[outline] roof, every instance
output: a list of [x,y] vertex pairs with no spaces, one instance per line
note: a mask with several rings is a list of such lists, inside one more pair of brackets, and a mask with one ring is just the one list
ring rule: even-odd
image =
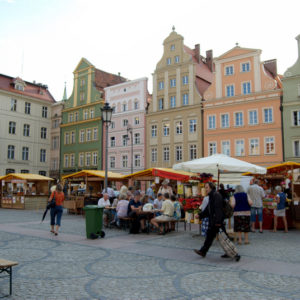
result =
[[[105,171],[103,170],[83,170],[81,171],[63,176],[62,179],[68,179],[72,178],[85,177],[85,176],[90,177],[94,177],[105,178]],[[124,175],[119,173],[116,173],[108,171],[108,179],[113,180],[120,180],[124,179]]]
[[[5,91],[13,93],[30,97],[45,101],[52,103],[55,103],[56,101],[48,90],[48,88],[46,85],[38,84],[33,83],[21,80],[19,77],[16,78],[1,74],[0,75],[0,90],[5,90]],[[15,80],[24,82],[25,84],[24,91],[19,90],[15,89],[14,84]]]
[[[300,163],[298,163],[289,161],[287,162],[286,162],[279,164],[268,167],[267,168],[267,175],[275,173],[280,173],[284,171],[295,169],[299,169],[300,167]],[[248,172],[241,175],[247,176],[251,176],[254,174],[250,172]]]
[[26,173],[12,173],[5,175],[1,177],[0,176],[0,180],[6,180],[17,179],[26,180],[43,181],[50,181],[54,180],[54,179],[42,175]]
[[104,88],[110,86],[125,82],[127,79],[118,75],[116,75],[100,70],[95,68],[95,87],[99,90],[104,91]]

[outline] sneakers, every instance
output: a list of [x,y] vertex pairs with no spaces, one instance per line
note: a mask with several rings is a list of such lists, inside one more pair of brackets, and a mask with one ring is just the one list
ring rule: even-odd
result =
[[229,257],[226,253],[222,255],[221,258],[229,258]]
[[194,252],[199,255],[203,257],[207,256],[206,255],[206,253],[205,253],[200,250],[194,249]]

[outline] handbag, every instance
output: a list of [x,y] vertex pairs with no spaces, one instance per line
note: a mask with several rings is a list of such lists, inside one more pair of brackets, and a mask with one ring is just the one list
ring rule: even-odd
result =
[[55,197],[55,192],[54,195],[51,201],[49,202],[48,207],[49,208],[54,208],[56,206]]

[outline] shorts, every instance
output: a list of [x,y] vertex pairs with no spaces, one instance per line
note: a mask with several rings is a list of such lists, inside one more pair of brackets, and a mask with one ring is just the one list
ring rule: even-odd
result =
[[258,215],[258,221],[261,222],[263,221],[263,208],[261,207],[259,208],[255,207],[251,207],[251,222],[255,222],[256,220],[256,215]]
[[154,220],[159,221],[176,221],[175,218],[164,215],[161,215],[157,217],[156,216]]
[[274,216],[281,217],[285,217],[286,216],[285,211],[285,209],[281,209],[279,210],[275,209],[274,212]]

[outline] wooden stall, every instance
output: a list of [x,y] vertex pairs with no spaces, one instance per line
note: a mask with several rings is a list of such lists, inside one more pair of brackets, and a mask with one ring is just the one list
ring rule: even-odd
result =
[[53,179],[48,177],[36,174],[22,173],[13,173],[0,177],[1,185],[1,208],[26,209],[34,209],[45,208],[49,195],[49,184]]

